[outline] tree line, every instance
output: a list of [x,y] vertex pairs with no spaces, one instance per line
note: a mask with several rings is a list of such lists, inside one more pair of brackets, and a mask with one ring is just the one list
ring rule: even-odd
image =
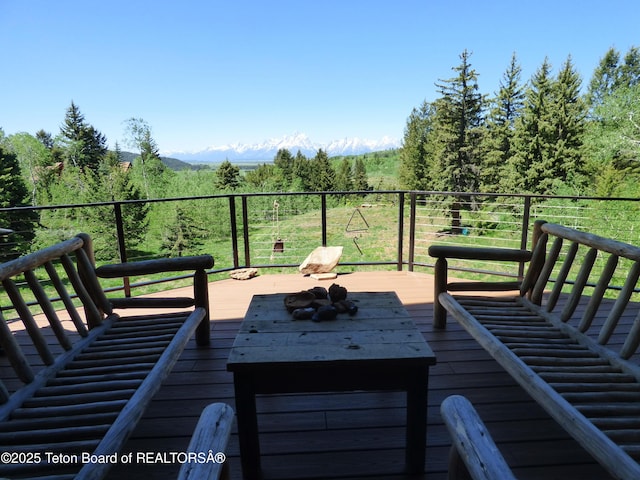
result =
[[[5,136],[0,128],[0,207],[77,205],[91,203],[207,195],[232,191],[348,191],[369,189],[363,159],[333,161],[322,149],[311,159],[299,152],[294,156],[287,150],[279,150],[273,161],[241,176],[239,168],[228,161],[222,162],[217,169],[200,169],[190,172],[174,172],[163,163],[149,125],[141,118],[130,118],[125,123],[125,147],[136,152],[133,162],[124,161],[125,156],[117,142],[113,150],[108,150],[106,137],[87,121],[77,105],[72,101],[66,112],[57,136],[40,129],[35,135],[21,133]],[[94,236],[96,252],[105,259],[116,259],[115,211],[110,205],[89,208],[26,210],[0,213],[0,227],[11,228],[15,233],[10,236],[0,236],[1,255],[6,258],[23,252],[26,244],[38,248],[66,238],[75,233],[69,228],[81,228]],[[122,222],[127,236],[128,246],[133,247],[143,241],[150,224],[161,225],[163,241],[160,248],[166,255],[181,255],[186,248],[200,242],[203,233],[215,231],[219,221],[197,217],[198,210],[176,204],[153,207],[144,203],[128,203],[122,210]]]
[[[478,75],[471,63],[471,54],[465,50],[460,56],[460,64],[453,68],[454,76],[436,84],[439,98],[424,102],[412,111],[406,123],[399,170],[400,188],[457,192],[477,192],[590,195],[613,196],[625,193],[625,188],[635,187],[640,149],[640,48],[633,47],[623,56],[613,47],[601,58],[585,93],[581,93],[582,80],[569,56],[556,74],[552,74],[552,66],[546,58],[527,83],[520,78],[522,70],[515,53],[503,76],[497,92],[492,96],[480,93]],[[470,199],[462,195],[458,198],[463,205]]]

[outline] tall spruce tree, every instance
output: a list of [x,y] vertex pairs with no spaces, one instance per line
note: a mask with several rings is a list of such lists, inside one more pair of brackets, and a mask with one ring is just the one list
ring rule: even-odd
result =
[[336,174],[330,162],[327,154],[323,149],[319,149],[315,157],[311,160],[312,184],[312,191],[331,191],[335,189]]
[[281,170],[281,174],[284,181],[287,185],[291,184],[294,176],[294,157],[288,149],[279,149],[274,159],[274,164],[277,168]]
[[629,49],[624,58],[624,62],[620,67],[620,76],[618,84],[619,87],[631,87],[640,84],[640,48],[634,46]]
[[353,168],[353,188],[358,191],[365,191],[369,189],[367,172],[364,162],[361,157],[356,157]]
[[548,175],[540,181],[540,185],[544,191],[557,192],[559,186],[569,186],[575,191],[571,193],[582,193],[574,190],[580,189],[584,179],[584,161],[582,150],[586,118],[586,105],[580,92],[581,86],[581,79],[574,67],[571,57],[568,57],[559,72],[553,85],[552,96],[552,121],[554,136],[551,146],[551,155],[548,165],[544,167]]
[[532,77],[530,86],[526,92],[523,112],[516,122],[516,130],[514,138],[515,154],[509,159],[507,174],[504,180],[505,187],[508,191],[517,192],[546,193],[539,183],[546,175],[545,167],[551,154],[551,145],[554,139],[552,115],[552,98],[553,80],[551,76],[551,66],[547,58]]
[[338,191],[351,191],[354,185],[353,178],[353,173],[351,163],[348,158],[344,157],[340,162],[335,176],[335,189]]
[[491,102],[491,106],[486,123],[486,133],[483,144],[485,158],[481,172],[481,190],[487,192],[498,192],[503,191],[503,180],[505,176],[505,170],[508,159],[513,155],[513,140],[515,129],[515,121],[521,115],[524,104],[524,88],[521,83],[521,68],[514,53],[511,58],[511,62],[500,83],[500,89]]
[[[109,151],[96,172],[90,171],[86,173],[86,182],[90,187],[81,201],[87,203],[135,200],[142,200],[142,194],[131,178],[131,170],[128,164],[122,162],[122,153],[117,143],[114,151]],[[86,224],[82,228],[93,236],[96,255],[100,260],[119,261],[117,232],[113,227],[116,222],[115,211],[112,205],[107,206],[96,206],[85,211],[84,220]],[[145,203],[126,203],[121,206],[121,218],[128,249],[133,249],[143,240],[148,228],[148,219],[149,205]]]
[[432,157],[431,136],[434,128],[435,104],[424,101],[419,108],[414,108],[407,120],[400,156],[398,176],[400,187],[412,190],[418,190],[430,188],[429,179],[431,178],[429,172],[429,163]]
[[607,95],[611,94],[618,84],[620,76],[620,54],[616,49],[610,48],[601,59],[595,70],[589,85],[586,96],[586,100],[592,110],[602,104]]
[[[38,221],[38,214],[31,210],[0,213],[0,227],[12,230],[10,235],[0,235],[0,261],[6,261],[28,251],[29,244],[34,237],[35,228]],[[8,152],[0,144],[0,208],[16,207],[29,205],[29,193],[21,175],[20,169],[16,155]]]
[[239,167],[232,164],[229,160],[226,160],[221,163],[216,171],[216,187],[222,189],[228,189],[235,190],[240,184],[240,180],[241,180]]
[[82,170],[88,169],[97,170],[102,160],[107,152],[106,137],[92,126],[86,123],[84,115],[80,111],[76,104],[72,101],[70,106],[67,110],[63,124],[60,129],[62,141],[64,146],[64,158],[71,165]]
[[461,64],[453,69],[457,75],[436,85],[442,97],[436,101],[436,116],[435,137],[436,147],[434,159],[435,170],[431,172],[431,177],[438,190],[462,193],[454,198],[450,208],[452,232],[458,234],[461,230],[461,209],[474,208],[474,197],[465,193],[478,191],[482,157],[481,147],[484,103],[484,97],[479,92],[477,80],[478,76],[470,62],[470,53],[465,50],[460,56]]

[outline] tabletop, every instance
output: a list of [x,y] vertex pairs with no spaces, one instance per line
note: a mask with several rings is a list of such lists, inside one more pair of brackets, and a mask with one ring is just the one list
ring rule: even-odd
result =
[[229,371],[241,371],[245,369],[264,368],[281,365],[298,366],[354,364],[360,362],[383,362],[387,365],[435,365],[435,355],[394,292],[350,292],[348,298],[358,306],[358,312],[351,317],[346,313],[339,314],[335,320],[319,322],[308,320],[294,320],[284,307],[285,294],[255,295],[252,299],[229,356],[227,367]]

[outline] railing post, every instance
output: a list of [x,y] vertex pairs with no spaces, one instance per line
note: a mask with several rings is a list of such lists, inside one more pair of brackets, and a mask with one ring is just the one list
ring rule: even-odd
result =
[[229,208],[230,222],[231,234],[232,246],[233,262],[234,268],[238,268],[239,266],[238,244],[237,231],[236,213],[235,202],[235,196],[230,194],[229,198]]
[[397,260],[397,270],[402,272],[403,268],[403,247],[404,225],[404,192],[399,192],[398,211],[398,237]]
[[242,198],[242,208],[243,230],[244,251],[245,261],[245,266],[251,266],[250,252],[249,231],[248,218],[247,197],[243,195]]
[[[113,203],[116,226],[119,257],[121,263],[127,263],[127,258],[123,222],[121,206],[121,203]],[[130,281],[129,277],[123,277],[123,288],[125,297],[130,297],[131,295]]]
[[409,237],[409,256],[408,265],[409,271],[414,271],[415,251],[416,217],[416,208],[417,196],[415,192],[411,192],[410,197],[410,207],[409,230],[410,228]]
[[322,225],[322,241],[321,243],[323,247],[327,247],[327,209],[326,194],[322,192],[321,197],[321,215],[322,221],[321,219]]

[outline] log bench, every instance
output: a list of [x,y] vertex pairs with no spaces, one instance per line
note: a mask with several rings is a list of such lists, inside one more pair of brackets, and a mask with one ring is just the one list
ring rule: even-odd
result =
[[[0,344],[3,350],[0,365],[0,478],[61,478],[94,479],[103,478],[157,390],[194,334],[198,345],[207,346],[210,340],[209,302],[206,269],[213,267],[213,258],[207,255],[127,263],[96,268],[90,236],[82,234],[50,247],[0,264]],[[157,272],[193,272],[194,295],[187,298],[109,298],[98,278],[147,275]],[[139,307],[129,315],[115,313],[115,308]],[[170,307],[159,314],[156,308]]]
[[[437,259],[434,308],[434,326],[445,328],[447,313],[453,316],[471,335],[520,385],[539,404],[616,479],[640,479],[640,369],[634,356],[640,340],[640,319],[637,302],[633,301],[640,275],[640,247],[539,220],[536,224],[532,251],[514,250],[500,253],[500,249],[432,245],[429,254]],[[473,259],[476,252],[478,257],[517,261],[529,259],[526,272],[516,292],[486,295],[481,283],[464,284],[462,288],[447,280],[447,260],[453,258]]]

